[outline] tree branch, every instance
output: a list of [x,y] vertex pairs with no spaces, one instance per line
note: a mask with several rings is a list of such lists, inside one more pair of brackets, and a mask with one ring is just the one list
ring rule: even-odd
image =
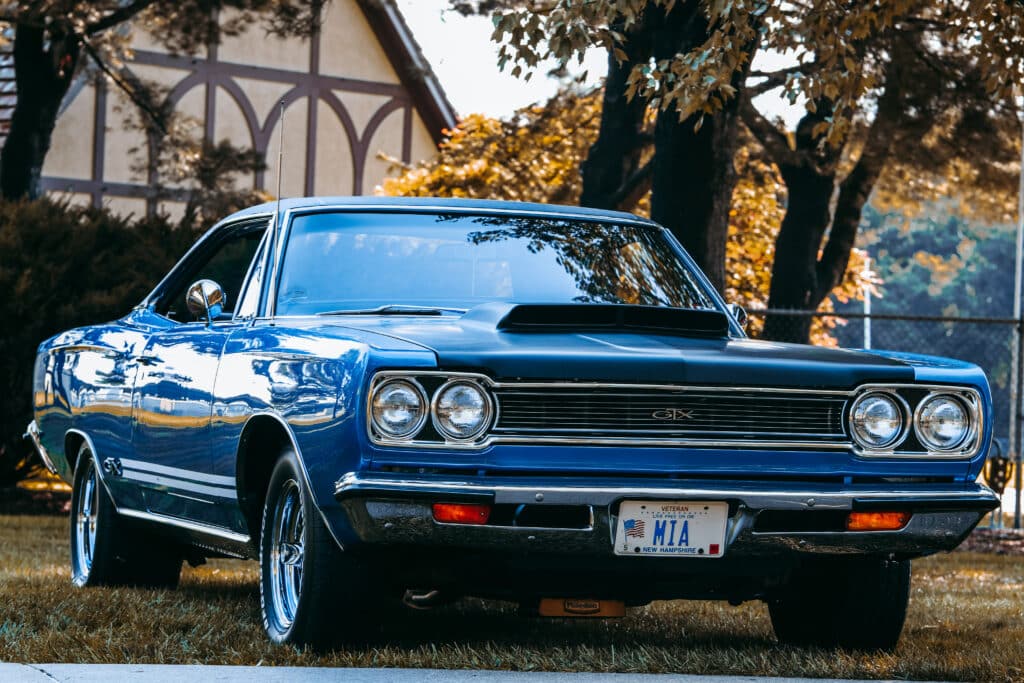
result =
[[746,86],[746,90],[749,97],[756,97],[786,84],[787,78],[783,77],[776,77],[774,78],[768,78],[756,84]]
[[752,71],[748,73],[748,78],[764,78],[762,82],[745,87],[748,92],[755,96],[759,95],[785,84],[790,76],[796,74],[812,74],[817,72],[821,69],[821,65],[815,61],[799,64],[773,71]]
[[783,75],[783,77],[792,73],[802,72],[807,70],[805,65],[794,65],[794,66],[773,71],[758,71],[752,70],[747,73],[749,78],[775,78]]
[[652,161],[649,161],[640,168],[634,171],[612,195],[608,205],[620,210],[628,211],[632,209],[643,195],[649,189],[653,168]]
[[163,117],[159,112],[154,110],[151,105],[138,95],[137,89],[125,79],[122,75],[117,73],[106,64],[93,46],[86,41],[81,41],[85,51],[102,72],[109,77],[152,122],[162,135],[168,135],[168,131]]
[[132,18],[154,3],[157,0],[133,0],[135,1],[122,6],[91,24],[86,27],[84,32],[86,36],[90,36],[118,25]]
[[908,16],[906,17],[900,17],[897,22],[897,25],[902,25],[900,30],[909,30],[907,26],[915,27],[917,30],[930,31],[944,31],[950,28],[950,22],[944,21],[923,17]]
[[740,107],[740,112],[743,122],[757,139],[775,163],[780,166],[795,162],[795,152],[790,147],[788,139],[778,128],[764,117],[754,106],[750,98],[744,97]]

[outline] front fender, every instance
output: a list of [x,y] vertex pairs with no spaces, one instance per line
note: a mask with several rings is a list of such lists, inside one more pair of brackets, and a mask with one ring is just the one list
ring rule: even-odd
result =
[[[212,420],[214,474],[237,477],[239,452],[245,428],[257,419],[272,419],[283,429],[297,455],[316,506],[332,522],[338,505],[334,498],[334,486],[341,473],[365,469],[369,462],[365,441],[364,397],[369,376],[380,363],[392,363],[434,366],[434,354],[416,349],[390,350],[375,348],[365,340],[338,333],[324,334],[322,329],[299,329],[268,325],[242,328],[229,338],[222,356],[215,385]],[[240,527],[246,523],[240,516],[236,523]],[[329,524],[337,537],[337,524]]]

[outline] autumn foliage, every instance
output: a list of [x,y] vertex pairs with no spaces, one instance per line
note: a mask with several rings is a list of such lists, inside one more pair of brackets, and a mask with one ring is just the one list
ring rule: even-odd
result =
[[[497,119],[478,114],[469,115],[453,130],[448,130],[436,156],[410,167],[394,162],[399,175],[384,180],[377,193],[392,196],[432,196],[481,198],[561,204],[578,204],[581,187],[579,168],[597,135],[601,103],[600,90],[583,93],[566,90],[545,103],[521,109],[508,119]],[[727,248],[725,299],[753,310],[766,308],[776,238],[785,212],[785,188],[775,167],[762,159],[756,147],[744,144],[735,161],[740,178],[733,193]],[[836,300],[844,302],[861,297],[864,287],[879,284],[873,274],[864,272],[864,254],[856,249],[843,281],[831,294]],[[829,333],[837,321],[830,319],[817,322],[812,330],[812,343],[835,346],[836,340]],[[649,196],[645,194],[631,210],[642,215],[648,214]],[[762,320],[754,318],[749,331],[757,336]],[[820,310],[832,310],[833,298],[825,299]]]

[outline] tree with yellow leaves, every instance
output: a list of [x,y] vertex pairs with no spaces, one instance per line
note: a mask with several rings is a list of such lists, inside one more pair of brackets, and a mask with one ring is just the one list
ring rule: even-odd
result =
[[[481,198],[549,203],[578,204],[582,188],[580,170],[597,135],[601,119],[601,91],[582,93],[565,90],[544,104],[523,108],[507,119],[496,119],[477,114],[468,116],[441,142],[437,156],[412,166],[402,166],[400,175],[386,179],[377,192],[392,196],[435,196]],[[738,181],[732,196],[726,252],[725,296],[728,300],[750,308],[763,308],[767,302],[774,246],[785,212],[785,189],[775,168],[760,157],[757,145],[745,144],[735,159]],[[857,249],[852,256],[854,264],[833,293],[840,302],[860,297],[864,287],[878,285],[873,275],[864,273],[864,255]],[[817,321],[810,334],[813,343],[835,345],[835,340],[829,333],[836,320]],[[649,190],[621,208],[649,216]],[[751,333],[760,333],[760,322],[752,323]],[[822,308],[831,311],[831,299]]]
[[[452,0],[456,10],[492,12],[500,65],[526,77],[548,58],[563,66],[596,46],[609,52],[601,129],[583,168],[583,205],[611,208],[645,182],[651,187],[651,216],[673,231],[719,288],[723,287],[729,210],[737,178],[734,164],[742,120],[777,167],[787,188],[786,214],[777,240],[770,308],[813,310],[840,284],[849,268],[864,206],[876,186],[893,190],[887,197],[905,202],[907,189],[940,192],[952,185],[960,192],[965,183],[990,206],[1002,203],[991,193],[1005,187],[1017,137],[1015,90],[1024,79],[1024,3],[981,0],[866,0],[862,2],[731,0]],[[783,315],[769,320],[766,337],[788,341],[807,341],[809,320]],[[779,107],[779,99],[806,109],[794,132],[763,114]],[[654,152],[641,164],[636,150],[653,136]],[[780,67],[765,71],[751,67],[758,54]],[[775,106],[758,109],[754,101],[776,98]],[[652,130],[642,130],[652,111],[657,121]]]

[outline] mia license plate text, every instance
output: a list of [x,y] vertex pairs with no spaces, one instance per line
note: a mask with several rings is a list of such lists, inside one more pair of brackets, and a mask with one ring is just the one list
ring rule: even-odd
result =
[[725,531],[728,514],[728,504],[723,502],[710,502],[624,501],[620,506],[618,524],[615,539],[614,552],[619,555],[647,555],[714,558],[721,557],[724,552]]

